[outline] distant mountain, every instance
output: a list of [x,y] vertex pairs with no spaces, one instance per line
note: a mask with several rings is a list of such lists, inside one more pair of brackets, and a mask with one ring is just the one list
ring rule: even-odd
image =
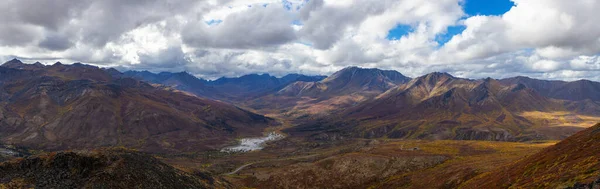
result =
[[137,78],[152,83],[165,85],[203,97],[230,102],[255,109],[263,113],[280,112],[289,112],[296,115],[303,115],[328,112],[338,108],[348,107],[374,97],[398,85],[409,81],[409,78],[396,71],[373,69],[366,69],[355,67],[349,67],[335,73],[329,77],[319,76],[309,76],[298,74],[290,74],[280,78],[275,77],[268,74],[254,74],[246,75],[236,78],[222,78],[212,81],[196,78],[186,73],[169,73],[165,72],[157,74],[145,71],[126,71],[123,76]]
[[7,62],[2,65],[4,67],[18,69],[40,69],[44,67],[44,65],[39,62],[37,62],[33,64],[25,64],[19,60],[15,58]]
[[324,76],[308,76],[296,74],[292,74],[279,78],[266,74],[258,75],[260,74],[251,74],[235,78],[221,78],[211,82],[208,84],[216,88],[220,92],[228,95],[230,99],[233,99],[238,102],[251,99],[276,92],[291,83],[296,82],[311,82],[323,80]]
[[149,155],[138,152],[121,150],[106,150],[102,149],[87,153],[63,152],[55,152],[28,157],[18,161],[11,161],[0,164],[0,188],[7,188],[232,188],[228,182],[205,173],[199,172],[195,174],[186,173],[170,166]]
[[261,135],[264,128],[273,123],[272,119],[261,116],[228,104],[196,97],[162,88],[158,88],[131,78],[114,78],[108,70],[81,64],[65,65],[58,63],[38,69],[13,69],[14,61],[8,67],[0,66],[0,141],[4,143],[53,150],[60,149],[87,148],[106,146],[124,146],[153,152],[176,151],[198,151],[218,148],[231,142],[237,137]]
[[319,81],[323,79],[323,76],[308,76],[297,74],[290,74],[283,77],[279,78],[265,74],[260,75],[256,74],[245,75],[237,78],[227,78],[223,77],[213,81],[209,81],[193,76],[186,72],[176,73],[162,72],[157,74],[146,71],[127,71],[122,75],[131,77],[149,82],[173,87],[176,89],[189,92],[202,97],[235,102],[240,102],[260,96],[272,93],[293,82],[300,81]]
[[400,84],[408,82],[409,78],[396,71],[392,71],[375,69],[367,69],[355,67],[348,67],[335,73],[321,81],[314,82],[300,81],[292,83],[288,85],[274,94],[268,95],[249,102],[247,106],[259,110],[268,112],[270,110],[283,111],[287,114],[293,116],[313,115],[327,113],[342,108],[346,108],[370,99]]
[[381,93],[400,84],[408,82],[411,79],[396,71],[373,69],[367,69],[355,67],[348,67],[337,72],[319,82],[307,82],[301,81],[288,86],[277,93],[278,95],[291,96],[335,96],[344,95],[352,93]]
[[491,189],[498,188],[565,188],[569,187],[574,188],[596,188],[600,187],[600,142],[600,123],[562,141],[553,146],[549,147],[534,155],[525,158],[512,164],[482,175],[466,183],[463,188],[487,188]]
[[375,98],[323,119],[306,123],[300,126],[288,129],[289,132],[300,135],[310,134],[314,137],[339,137],[338,135],[349,137],[430,139],[483,140],[519,141],[545,139],[561,139],[584,128],[580,125],[599,119],[600,113],[591,111],[600,108],[596,103],[585,103],[586,108],[572,108],[583,105],[550,98],[523,84],[505,84],[501,81],[489,78],[480,80],[473,80],[457,78],[445,73],[432,73],[417,78],[389,90]]
[[145,71],[127,71],[122,74],[123,77],[131,77],[140,80],[155,84],[159,84],[174,88],[175,89],[191,93],[197,95],[201,97],[210,98],[214,98],[223,95],[217,91],[212,87],[208,85],[208,81],[203,79],[198,78],[186,72],[170,73],[172,72],[161,72],[157,74],[151,72]]
[[534,79],[526,77],[516,77],[499,80],[505,84],[522,84],[529,88],[535,89],[538,93],[551,98],[575,101],[581,101],[585,100],[600,101],[600,83],[587,80],[581,80],[569,82],[561,81],[550,81]]

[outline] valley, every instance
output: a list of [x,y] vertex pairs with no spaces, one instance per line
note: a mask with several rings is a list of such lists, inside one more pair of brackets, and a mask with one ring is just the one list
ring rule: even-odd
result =
[[245,138],[239,139],[239,144],[221,149],[221,152],[233,152],[231,153],[240,152],[248,152],[253,151],[260,150],[264,148],[265,143],[277,140],[279,140],[285,137],[284,135],[277,133],[273,132],[266,134],[268,135],[263,137],[249,138]]
[[386,189],[600,189],[600,0],[206,0],[0,0],[0,172],[0,189]]
[[[503,171],[505,166],[532,166],[519,162],[536,157],[547,150],[554,153],[552,158],[562,158],[560,152],[552,151],[555,147],[573,140],[588,142],[586,148],[595,137],[582,139],[580,134],[600,121],[600,103],[596,97],[600,92],[596,82],[579,81],[569,82],[544,81],[521,77],[504,79],[467,79],[437,72],[414,78],[407,77],[396,71],[350,67],[342,69],[328,77],[293,74],[281,77],[255,74],[234,78],[222,78],[210,81],[185,73],[130,71],[124,72],[77,63],[68,65],[60,63],[50,65],[28,64],[15,59],[0,66],[0,141],[11,148],[0,148],[0,160],[7,160],[0,166],[0,170],[15,170],[13,175],[0,177],[0,186],[64,186],[47,184],[57,178],[40,175],[27,176],[28,172],[42,169],[49,172],[64,172],[61,161],[74,162],[83,170],[91,161],[98,172],[115,169],[121,171],[113,175],[79,177],[75,174],[64,175],[75,180],[90,181],[88,185],[103,185],[103,179],[117,177],[136,167],[183,181],[180,185],[209,188],[469,188],[483,184],[505,188],[501,183],[486,183],[481,179]],[[579,183],[587,183],[594,179],[597,154],[587,154],[582,160],[589,172],[573,174],[559,186],[573,186]],[[559,90],[579,91],[583,84],[587,94],[565,95]],[[166,186],[181,186],[168,180],[158,180]],[[48,162],[56,167],[39,166],[37,162]],[[519,177],[514,183],[528,179]],[[518,177],[511,172],[510,179]]]
[[556,141],[540,141],[532,143],[497,142],[475,141],[448,141],[400,140],[396,139],[380,140],[355,139],[342,141],[335,143],[301,143],[289,144],[300,141],[285,139],[281,141],[271,143],[268,147],[260,151],[207,158],[193,158],[189,157],[169,158],[166,162],[175,166],[189,169],[193,166],[202,164],[203,168],[217,174],[222,174],[223,178],[235,184],[256,188],[318,188],[322,187],[337,188],[455,188],[460,186],[476,176],[535,153],[556,143]]

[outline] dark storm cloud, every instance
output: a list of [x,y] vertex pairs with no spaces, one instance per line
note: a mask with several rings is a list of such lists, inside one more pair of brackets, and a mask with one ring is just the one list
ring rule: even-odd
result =
[[73,43],[68,37],[59,35],[57,34],[48,34],[45,39],[41,41],[38,45],[43,48],[50,50],[56,51],[60,51],[65,50],[72,47]]
[[292,18],[283,7],[275,6],[256,6],[238,13],[234,13],[226,17],[220,24],[210,27],[201,20],[194,22],[190,22],[183,30],[182,35],[184,43],[196,47],[207,47],[224,48],[241,49],[256,48],[284,44],[296,39],[296,35],[294,30],[291,25]]
[[27,45],[32,42],[41,35],[41,31],[35,27],[28,25],[13,25],[7,24],[5,25],[0,25],[0,46],[4,45],[7,46],[14,46]]
[[4,3],[5,5],[3,9],[7,9],[12,15],[16,22],[26,23],[41,26],[47,29],[56,31],[57,30],[71,19],[71,18],[80,16],[81,10],[89,5],[91,1],[89,0],[79,0],[75,1],[69,0],[9,0]]
[[[198,1],[192,0],[173,0],[169,1],[155,0],[132,0],[128,1],[116,0],[104,0],[100,1],[84,0],[5,0],[0,3],[0,10],[5,16],[0,19],[4,24],[0,28],[9,31],[0,33],[0,42],[5,45],[22,45],[26,42],[41,40],[38,44],[44,48],[57,49],[66,49],[69,43],[60,44],[56,42],[76,41],[85,44],[91,44],[97,47],[102,47],[108,42],[118,39],[122,34],[143,25],[163,20],[180,13],[185,13],[195,6]],[[52,35],[39,39],[40,33],[52,33],[55,32],[68,34],[69,40],[66,35],[59,37]],[[37,25],[37,35],[29,34],[36,31],[31,28]]]

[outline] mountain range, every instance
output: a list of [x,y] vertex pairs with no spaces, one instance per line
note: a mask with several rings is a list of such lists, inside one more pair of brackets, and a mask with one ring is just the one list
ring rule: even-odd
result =
[[176,89],[189,92],[199,96],[211,98],[226,101],[240,102],[277,91],[293,82],[300,81],[317,81],[322,80],[325,76],[308,76],[297,74],[291,74],[278,78],[265,73],[261,75],[257,74],[246,75],[238,78],[229,78],[223,77],[216,80],[209,81],[204,79],[198,78],[186,72],[172,73],[168,72],[154,73],[146,71],[127,71],[122,74],[123,77],[131,77],[137,79],[146,81],[150,83],[154,83],[172,87]]
[[3,142],[53,149],[121,145],[159,151],[170,150],[215,149],[240,136],[257,136],[269,125],[280,124],[269,116],[294,125],[283,130],[290,135],[314,139],[351,138],[383,138],[477,140],[522,141],[556,139],[563,139],[600,121],[600,83],[584,80],[570,82],[540,80],[524,77],[501,79],[488,78],[475,80],[455,77],[447,73],[437,72],[411,79],[396,71],[347,67],[327,77],[292,74],[279,78],[266,74],[253,74],[235,78],[222,78],[211,81],[195,77],[187,72],[171,73],[167,72],[129,71],[123,73],[111,68],[101,68],[77,63],[70,65],[58,63],[46,66],[40,63],[25,64],[15,59],[0,66],[0,99],[2,103],[0,126]]
[[[552,187],[594,188],[598,186],[598,134],[600,118],[600,83],[586,80],[572,81],[550,81],[524,77],[471,79],[455,77],[447,73],[436,72],[413,78],[408,77],[397,71],[354,67],[345,68],[327,77],[296,74],[276,77],[266,74],[254,74],[233,78],[206,80],[187,73],[132,71],[121,72],[112,68],[103,68],[79,63],[46,65],[39,63],[27,64],[15,59],[0,65],[0,159],[9,161],[0,164],[0,187],[102,187],[133,188],[137,187],[230,188],[245,186],[273,188],[287,187],[310,188],[332,185],[331,178],[337,179],[334,188],[371,187],[521,188]],[[272,132],[281,133],[279,140],[269,142],[265,149],[245,154],[222,152],[223,148],[240,142],[253,143],[262,139],[256,138]],[[564,140],[550,147],[543,146],[556,140]]]
[[[556,82],[519,78],[513,78],[498,80],[489,78],[476,80],[458,78],[446,73],[432,73],[414,79],[391,89],[365,102],[340,111],[331,116],[288,129],[292,133],[304,134],[314,132],[315,137],[328,133],[349,137],[427,139],[484,140],[517,141],[562,139],[600,120],[600,104],[595,99],[600,92],[593,87],[599,83],[588,81]],[[577,93],[585,88],[587,95],[569,96],[567,92],[557,92],[563,90]]]

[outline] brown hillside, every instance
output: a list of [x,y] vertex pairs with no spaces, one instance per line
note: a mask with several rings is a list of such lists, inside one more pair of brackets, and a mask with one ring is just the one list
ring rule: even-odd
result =
[[536,154],[516,162],[508,166],[503,167],[475,178],[464,185],[465,188],[562,188],[574,186],[584,188],[584,183],[590,183],[589,188],[595,188],[599,186],[597,181],[600,177],[600,123],[562,141],[553,146],[547,148]]
[[[508,85],[494,79],[473,80],[457,78],[445,73],[431,73],[391,89],[374,99],[346,109],[342,112],[317,121],[307,123],[295,128],[289,129],[290,133],[297,134],[332,132],[350,137],[428,139],[481,140],[517,141],[557,139],[562,139],[582,129],[579,125],[590,120],[594,120],[599,116],[598,112],[589,111],[600,107],[592,103],[581,104],[567,102],[546,97],[522,84]],[[542,114],[557,115],[551,112],[567,112],[564,116],[557,118],[532,114],[529,112],[542,112]],[[549,124],[556,120],[564,120],[557,124]]]
[[347,67],[335,73],[321,81],[315,82],[307,82],[299,81],[288,85],[274,94],[264,96],[245,103],[247,106],[265,113],[282,113],[290,117],[296,117],[320,115],[325,115],[346,108],[351,107],[373,98],[387,90],[409,81],[409,78],[396,71],[373,69],[369,69],[354,67]]
[[21,145],[29,147],[55,150],[77,148],[88,148],[106,146],[124,146],[151,151],[195,151],[218,148],[231,142],[237,137],[261,135],[264,128],[273,123],[272,119],[252,113],[231,105],[154,87],[146,83],[128,78],[113,78],[104,70],[96,67],[78,64],[72,65],[56,64],[33,70],[0,67],[0,72],[7,73],[0,76],[0,137],[2,143]]

